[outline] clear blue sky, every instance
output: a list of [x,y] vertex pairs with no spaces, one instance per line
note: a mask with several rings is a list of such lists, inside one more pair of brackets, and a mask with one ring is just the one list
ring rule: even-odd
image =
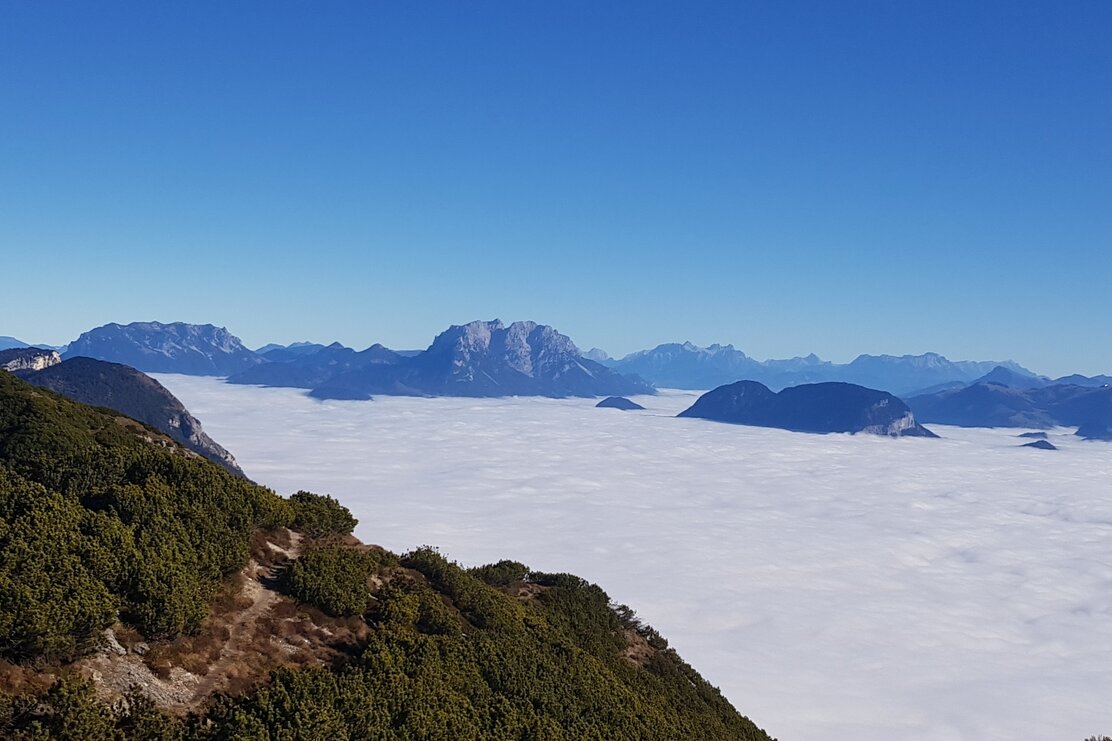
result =
[[0,250],[4,275],[0,333],[57,344],[108,321],[178,320],[224,324],[251,345],[305,339],[418,348],[446,325],[478,318],[535,319],[617,355],[666,341],[731,342],[759,359],[809,353],[844,361],[860,353],[941,352],[953,358],[1014,358],[1044,373],[1112,372],[1112,7],[1110,2],[449,2],[43,2],[0,0]]

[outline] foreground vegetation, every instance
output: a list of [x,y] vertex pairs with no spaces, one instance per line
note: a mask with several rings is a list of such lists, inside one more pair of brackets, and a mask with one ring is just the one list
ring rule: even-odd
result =
[[[349,536],[356,520],[334,499],[301,492],[287,500],[204,461],[137,423],[72,402],[0,374],[0,658],[58,677],[46,691],[0,696],[0,736],[5,738],[134,739],[767,739],[626,607],[612,605],[603,590],[571,575],[537,573],[511,560],[467,571],[427,546],[400,556],[360,544]],[[366,622],[366,639],[333,665],[279,669],[236,696],[221,695],[186,717],[169,716],[138,691],[110,706],[97,699],[93,685],[66,667],[98,645],[104,629],[120,622],[149,639],[169,639],[198,630],[218,593],[249,560],[254,532],[290,526],[308,535],[307,546],[276,584],[307,613]]]

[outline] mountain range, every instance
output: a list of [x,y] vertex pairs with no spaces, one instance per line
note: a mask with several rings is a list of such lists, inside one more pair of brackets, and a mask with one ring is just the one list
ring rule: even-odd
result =
[[972,385],[908,398],[907,403],[918,418],[924,422],[969,427],[1004,427],[1049,428],[1057,426],[1078,427],[1077,435],[1090,439],[1112,440],[1112,386],[1051,382],[1048,378],[1036,383],[1025,377],[1015,378],[1005,369],[997,369]]
[[274,349],[264,354],[266,362],[248,368],[228,377],[228,383],[312,389],[327,383],[336,376],[376,364],[392,365],[402,361],[402,356],[378,343],[358,352],[339,343],[333,343],[327,346],[304,345],[292,350],[288,348]]
[[493,320],[454,325],[436,337],[425,351],[409,357],[400,356],[392,362],[373,363],[338,374],[311,391],[313,397],[325,399],[365,399],[375,394],[469,396],[474,397],[527,395],[557,397],[626,395],[655,393],[650,384],[637,377],[623,375],[582,356],[572,341],[549,326],[528,322],[515,322],[509,325]]
[[[524,321],[505,325],[496,320],[451,326],[423,350],[394,350],[377,344],[360,351],[335,343],[296,342],[287,345],[269,344],[252,351],[226,329],[211,325],[147,322],[105,325],[86,332],[64,349],[63,359],[85,356],[126,364],[142,371],[223,376],[233,383],[304,388],[318,398],[366,399],[376,394],[487,396],[526,395],[559,396],[599,396],[653,393],[653,388],[712,389],[741,380],[756,381],[775,391],[807,383],[842,382],[885,391],[905,399],[964,388],[982,382],[995,382],[1013,388],[1036,388],[1057,384],[1098,388],[1112,381],[1112,377],[1072,375],[1054,379],[1039,375],[1013,361],[951,360],[934,352],[920,355],[861,355],[844,365],[824,360],[813,354],[783,360],[756,360],[731,345],[697,346],[689,342],[664,344],[615,360],[597,347],[582,354],[570,339],[549,326]],[[21,341],[5,337],[0,343]]]
[[258,355],[266,357],[268,361],[279,362],[292,359],[317,352],[326,346],[322,344],[304,341],[283,345],[271,343],[254,350]]
[[741,380],[755,380],[775,390],[802,384],[837,381],[883,390],[896,395],[911,394],[940,384],[970,383],[996,367],[1002,366],[1020,374],[1035,376],[1032,372],[1011,361],[952,361],[936,353],[897,356],[885,355],[861,355],[848,364],[838,364],[823,360],[814,354],[789,359],[757,361],[731,345],[697,346],[689,342],[664,344],[606,363],[612,368],[624,373],[635,373],[659,387],[687,389],[709,389]]

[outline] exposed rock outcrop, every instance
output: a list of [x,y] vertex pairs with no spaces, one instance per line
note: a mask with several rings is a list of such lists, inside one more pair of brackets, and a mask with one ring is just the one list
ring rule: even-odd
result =
[[31,347],[4,350],[0,351],[0,369],[11,372],[28,371],[39,371],[61,363],[62,360],[58,352]]

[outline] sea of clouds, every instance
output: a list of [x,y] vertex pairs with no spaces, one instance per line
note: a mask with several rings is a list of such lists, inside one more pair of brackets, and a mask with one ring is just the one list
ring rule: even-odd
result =
[[216,379],[163,375],[157,377],[201,419],[208,434],[233,452],[248,475],[286,495],[301,488],[334,494],[361,520],[356,535],[399,552],[428,543],[468,566],[512,557],[542,571],[570,571],[601,585],[615,601],[629,604],[746,715],[780,739],[932,740],[969,739],[1061,739],[1075,741],[1112,728],[1112,444],[1080,441],[1063,430],[1050,433],[1058,452],[1020,448],[1015,431],[934,427],[943,440],[800,434],[672,417],[696,398],[685,391],[635,399],[649,408],[642,413],[593,408],[595,400],[414,398],[380,397],[370,402],[315,401],[299,391],[227,385]]

